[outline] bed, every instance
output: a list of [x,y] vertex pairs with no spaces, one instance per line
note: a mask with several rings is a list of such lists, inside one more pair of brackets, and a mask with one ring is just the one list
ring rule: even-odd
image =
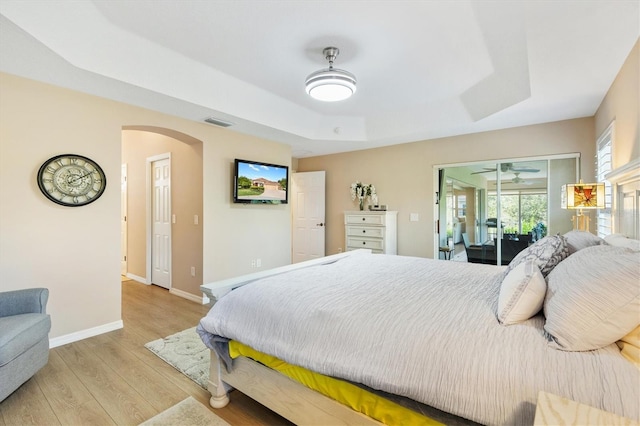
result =
[[[640,394],[640,369],[621,351],[622,339],[640,325],[640,242],[620,239],[609,244],[591,234],[575,232],[545,238],[520,254],[508,267],[461,263],[410,257],[372,254],[367,250],[358,250],[203,286],[203,290],[216,302],[197,327],[202,339],[212,350],[209,385],[212,407],[221,407],[228,403],[227,391],[234,387],[297,424],[324,424],[407,423],[392,417],[366,416],[270,369],[251,351],[360,388],[424,415],[418,422],[428,424],[433,420],[448,424],[533,424],[537,396],[542,390],[638,421]],[[232,359],[236,342],[250,350]],[[355,408],[370,415],[368,409]]]

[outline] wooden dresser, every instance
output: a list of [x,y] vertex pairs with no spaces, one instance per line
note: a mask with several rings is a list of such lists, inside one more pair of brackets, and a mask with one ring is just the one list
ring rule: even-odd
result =
[[397,211],[344,211],[345,233],[345,250],[347,251],[364,248],[371,249],[373,253],[393,254],[397,254]]

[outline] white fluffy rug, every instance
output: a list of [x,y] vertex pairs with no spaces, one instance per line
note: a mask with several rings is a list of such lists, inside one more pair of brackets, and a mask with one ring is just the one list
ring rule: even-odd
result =
[[141,424],[143,426],[230,426],[228,423],[213,413],[206,407],[192,397],[188,398],[146,421]]
[[193,327],[162,339],[155,340],[146,344],[145,347],[169,364],[181,372],[201,386],[202,388],[207,389],[207,385],[209,374],[210,350],[206,347]]

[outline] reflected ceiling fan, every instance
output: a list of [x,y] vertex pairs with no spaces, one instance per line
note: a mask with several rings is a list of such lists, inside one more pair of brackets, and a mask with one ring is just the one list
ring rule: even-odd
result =
[[[515,172],[519,173],[526,172],[536,173],[541,170],[533,168],[527,167],[514,167],[514,163],[500,163],[500,169],[502,173],[509,172]],[[483,173],[496,172],[497,168],[486,168],[485,166],[484,171],[474,172],[470,174],[479,174]]]
[[[530,185],[534,183],[530,181],[528,181],[520,177],[520,172],[514,172],[515,177],[509,180],[501,181],[502,184],[515,184]],[[496,184],[494,181],[494,185]]]

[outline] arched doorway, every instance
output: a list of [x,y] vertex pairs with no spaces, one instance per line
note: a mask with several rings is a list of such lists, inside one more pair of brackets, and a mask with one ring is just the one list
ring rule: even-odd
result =
[[185,134],[170,129],[148,126],[122,126],[122,162],[127,168],[126,229],[127,277],[146,284],[153,284],[154,238],[154,192],[159,191],[159,187],[154,186],[154,165],[158,160],[169,159],[168,181],[162,191],[168,191],[168,205],[165,217],[170,243],[168,250],[169,284],[160,286],[169,288],[171,292],[183,297],[202,302],[196,295],[200,293],[199,287],[202,283],[203,242],[202,221],[203,170],[202,157],[202,141]]

